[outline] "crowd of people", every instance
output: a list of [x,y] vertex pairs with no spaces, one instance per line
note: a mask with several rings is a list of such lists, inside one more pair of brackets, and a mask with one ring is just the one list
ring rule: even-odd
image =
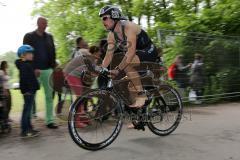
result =
[[201,99],[203,95],[204,89],[205,78],[204,71],[203,55],[196,53],[194,57],[194,59],[193,63],[190,63],[186,65],[183,64],[183,60],[184,60],[182,55],[177,56],[174,61],[172,65],[170,66],[168,71],[168,75],[172,80],[176,82],[178,88],[179,94],[180,92],[181,97],[185,97],[185,93],[190,86],[189,96],[188,94],[189,100],[196,104],[200,104],[202,103]]
[[[89,80],[85,75],[85,81],[76,76],[74,72],[80,66],[84,64],[82,56],[88,56],[92,63],[100,65],[101,61],[101,58],[105,56],[107,41],[104,39],[99,42],[99,45],[94,45],[89,47],[88,43],[81,37],[76,38],[76,46],[71,54],[69,54],[69,61],[65,64],[63,68],[58,66],[58,61],[56,57],[55,47],[53,37],[52,35],[46,32],[47,24],[47,19],[43,17],[39,17],[37,21],[37,29],[26,34],[23,39],[23,44],[17,49],[17,55],[18,59],[16,60],[15,64],[19,72],[19,88],[22,94],[24,102],[20,124],[21,126],[21,131],[20,136],[23,138],[33,137],[38,136],[40,132],[35,129],[31,121],[33,117],[37,117],[36,108],[36,93],[42,85],[44,91],[45,99],[45,123],[47,128],[52,129],[56,129],[59,127],[55,122],[53,106],[53,101],[54,93],[58,91],[58,102],[62,102],[61,93],[62,86],[60,86],[60,90],[56,89],[59,85],[59,76],[55,82],[54,77],[58,68],[63,75],[71,90],[73,95],[79,96],[86,90],[92,85],[92,79]],[[8,65],[6,61],[1,61],[0,80],[0,126],[3,122],[7,124],[12,121],[9,117],[11,106],[11,97],[9,81],[10,78],[7,72]],[[107,85],[105,81],[99,80],[98,82],[99,86]],[[50,76],[56,84],[55,83],[52,87],[49,81]],[[80,121],[78,125],[83,128],[86,125]]]

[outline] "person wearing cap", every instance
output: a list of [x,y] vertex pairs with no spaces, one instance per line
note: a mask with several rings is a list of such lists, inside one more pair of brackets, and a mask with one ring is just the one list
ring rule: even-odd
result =
[[56,54],[53,36],[49,33],[45,32],[48,25],[48,23],[47,19],[43,17],[39,17],[37,20],[37,28],[35,31],[27,33],[24,37],[23,40],[23,44],[31,45],[34,49],[34,53],[33,66],[35,70],[35,71],[39,76],[39,80],[44,90],[45,98],[45,104],[46,110],[45,119],[46,127],[50,129],[57,129],[58,125],[54,123],[53,106],[53,97],[52,93],[53,91],[52,87],[49,86],[49,78],[52,74],[53,70],[56,66]]
[[147,98],[143,90],[139,74],[134,67],[139,66],[140,62],[155,62],[157,58],[157,50],[156,48],[147,34],[140,26],[134,23],[129,21],[123,16],[121,11],[117,6],[108,5],[100,9],[99,15],[105,28],[109,31],[108,37],[107,39],[108,43],[108,47],[106,55],[103,60],[102,67],[107,68],[112,62],[114,55],[119,52],[123,52],[123,57],[118,65],[113,70],[109,70],[111,74],[116,76],[121,72],[125,72],[127,75],[134,85],[129,87],[129,91],[134,90],[136,91],[135,96],[135,102],[129,107],[142,107],[144,104]]
[[29,45],[23,45],[18,49],[17,54],[19,58],[20,59],[17,59],[15,63],[19,71],[20,87],[21,93],[23,94],[24,102],[23,110],[22,114],[21,123],[21,137],[24,138],[34,137],[38,135],[39,131],[34,130],[32,125],[31,122],[31,113],[34,100],[34,97],[37,90],[39,90],[39,84],[35,74],[34,69],[32,63],[33,59],[33,55],[34,49]]

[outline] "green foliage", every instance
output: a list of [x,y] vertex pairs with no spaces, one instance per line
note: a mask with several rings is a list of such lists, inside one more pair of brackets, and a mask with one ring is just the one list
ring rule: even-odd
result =
[[221,89],[224,93],[240,92],[240,69],[235,67],[231,67],[231,68],[224,69],[221,71],[217,73],[216,77],[220,83],[219,89],[220,87]]
[[45,2],[40,0],[36,2],[36,9],[34,10],[33,15],[41,14],[41,15],[46,17],[49,20],[50,32],[54,35],[57,47],[57,52],[58,58],[62,60],[62,61],[66,61],[70,54],[73,47],[74,41],[78,36],[82,36],[91,44],[98,42],[102,38],[106,36],[98,16],[98,12],[102,5],[101,1],[96,2],[92,0],[82,1],[62,0],[58,0]]
[[[170,65],[176,56],[180,54],[184,55],[185,63],[193,62],[194,53],[200,53],[204,55],[205,70],[206,78],[205,94],[210,94],[228,92],[238,90],[237,86],[231,88],[231,84],[239,83],[236,79],[238,71],[234,71],[240,66],[239,48],[240,38],[235,36],[240,34],[240,0],[148,0],[97,0],[99,1],[89,0],[80,1],[74,0],[54,0],[50,1],[42,0],[36,0],[36,7],[32,15],[43,15],[49,19],[49,24],[50,32],[54,35],[57,46],[58,57],[63,61],[67,60],[74,44],[74,39],[78,36],[82,36],[91,44],[96,44],[102,38],[106,38],[107,33],[104,29],[98,16],[98,12],[101,7],[107,4],[120,5],[123,12],[130,20],[135,19],[138,25],[146,21],[148,33],[157,46],[161,46],[164,50],[164,56],[165,64]],[[161,29],[161,33],[157,34],[159,29]],[[227,86],[228,81],[232,82]],[[223,77],[223,81],[219,80]],[[220,97],[216,97],[217,101]]]
[[223,93],[223,91],[221,87],[221,81],[219,81],[219,79],[217,77],[213,76],[211,76],[209,82],[208,80],[208,84],[205,86],[206,92],[205,90],[205,95],[209,96],[206,98],[210,99],[210,102],[216,102],[220,100],[221,100],[221,95],[219,94]]

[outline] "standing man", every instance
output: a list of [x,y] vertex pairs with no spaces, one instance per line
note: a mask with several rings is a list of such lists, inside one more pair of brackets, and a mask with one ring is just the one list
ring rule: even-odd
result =
[[33,65],[35,70],[35,74],[39,76],[39,78],[40,82],[44,89],[45,95],[46,111],[46,115],[45,122],[47,127],[51,129],[55,129],[59,127],[54,123],[53,112],[53,99],[52,94],[53,90],[52,89],[49,85],[49,78],[52,73],[53,69],[55,66],[55,47],[53,39],[53,36],[50,34],[45,32],[45,31],[47,27],[47,19],[43,17],[39,17],[37,21],[37,27],[38,27],[35,31],[28,33],[25,35],[23,40],[23,44],[27,44],[32,46],[35,50],[34,55]]
[[196,52],[194,61],[191,67],[191,68],[190,85],[194,92],[195,90],[197,98],[197,100],[193,103],[197,104],[201,104],[202,103],[201,99],[203,95],[204,91],[204,85],[205,79],[204,74],[204,70],[203,55],[197,53]]

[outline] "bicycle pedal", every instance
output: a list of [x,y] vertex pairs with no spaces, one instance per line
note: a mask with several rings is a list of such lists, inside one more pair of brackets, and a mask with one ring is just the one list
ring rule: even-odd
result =
[[144,128],[145,125],[141,122],[140,122],[136,125],[134,125],[134,129],[145,131],[145,126]]
[[135,126],[134,129],[145,131],[145,127],[143,126]]

